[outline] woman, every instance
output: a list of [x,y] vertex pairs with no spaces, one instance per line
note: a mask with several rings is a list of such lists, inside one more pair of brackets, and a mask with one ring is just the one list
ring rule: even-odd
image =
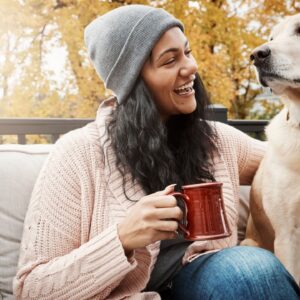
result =
[[[172,299],[210,298],[215,299],[233,299],[257,297],[261,299],[298,299],[299,289],[285,269],[273,255],[264,250],[237,246],[237,221],[238,185],[250,183],[264,151],[263,144],[225,125],[206,122],[204,110],[208,102],[205,91],[197,72],[197,66],[180,22],[164,10],[141,5],[131,5],[113,10],[92,22],[85,31],[85,40],[91,60],[107,87],[115,93],[116,98],[103,103],[99,109],[96,121],[83,128],[66,134],[57,144],[43,168],[35,187],[26,218],[18,272],[14,282],[14,290],[17,298],[42,299],[160,299],[158,292]],[[182,218],[182,213],[171,193],[175,184],[215,181],[223,182],[227,216],[233,234],[230,238],[190,243],[177,235],[178,223]]]

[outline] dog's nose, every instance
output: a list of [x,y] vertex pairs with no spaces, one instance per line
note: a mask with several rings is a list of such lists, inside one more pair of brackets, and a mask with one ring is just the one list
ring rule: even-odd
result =
[[254,65],[258,65],[264,62],[271,54],[271,49],[267,46],[262,46],[255,49],[250,56],[250,60],[254,61]]

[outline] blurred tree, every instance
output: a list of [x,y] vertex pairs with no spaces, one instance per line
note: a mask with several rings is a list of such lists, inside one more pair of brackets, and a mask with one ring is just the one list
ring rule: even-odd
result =
[[261,119],[263,120],[268,119],[271,117],[269,116],[274,116],[279,113],[282,108],[283,108],[283,104],[281,102],[272,100],[273,99],[261,99],[260,101],[261,109],[251,112],[250,114],[253,119]]
[[28,1],[24,4],[23,2],[15,0],[4,0],[0,7],[0,49],[1,53],[0,68],[0,88],[2,88],[2,98],[0,95],[0,111],[1,115],[21,117],[19,116],[45,116],[40,114],[40,110],[43,106],[45,101],[52,101],[52,109],[50,108],[49,114],[57,110],[60,103],[57,91],[50,88],[50,82],[47,78],[44,67],[44,55],[46,51],[44,43],[47,38],[47,27],[49,23],[49,19],[41,10],[42,7],[38,1]]
[[[213,102],[224,104],[229,110],[231,118],[247,118],[254,104],[256,95],[260,92],[254,73],[250,67],[249,57],[251,50],[266,40],[270,28],[284,15],[299,11],[299,1],[259,0],[252,1],[246,0],[192,0],[162,1],[141,0],[137,1],[115,0],[54,0],[50,1],[34,0],[0,0],[0,116],[79,117],[93,117],[100,102],[110,94],[104,87],[90,63],[83,42],[83,32],[86,25],[96,17],[118,6],[138,3],[163,7],[183,21],[195,57],[198,63],[200,73]],[[49,59],[53,57],[53,49],[64,50],[55,57],[64,64],[58,75],[49,65]]]

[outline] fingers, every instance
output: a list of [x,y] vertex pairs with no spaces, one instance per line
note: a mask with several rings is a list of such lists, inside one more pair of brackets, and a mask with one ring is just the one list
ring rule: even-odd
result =
[[157,192],[150,195],[148,196],[152,196],[156,195],[154,196],[166,195],[174,191],[174,186],[175,188],[176,184],[173,184],[169,185],[163,190]]
[[158,196],[154,198],[152,198],[152,204],[155,206],[153,207],[159,208],[176,207],[177,205],[177,201],[175,197],[173,196],[167,195],[163,195],[165,196]]
[[157,195],[156,193],[154,194],[148,195],[142,198],[139,202],[139,203],[143,203],[143,205],[149,205],[158,208],[169,207],[173,207],[177,206],[177,201],[175,197],[170,195]]
[[155,218],[162,220],[167,219],[174,219],[178,221],[179,221],[182,219],[183,215],[183,213],[181,209],[177,206],[173,207],[163,208],[156,209],[153,213]]
[[177,232],[165,231],[157,231],[156,237],[155,241],[162,240],[173,239],[177,238],[178,234]]
[[140,202],[144,202],[155,206],[156,207],[173,207],[177,205],[177,203],[176,198],[170,195],[169,194],[174,191],[174,186],[175,188],[176,184],[172,184],[168,186],[164,189],[164,190],[153,193],[143,197]]
[[173,220],[160,220],[162,221],[158,221],[155,226],[155,229],[161,231],[176,232],[178,229],[178,222]]

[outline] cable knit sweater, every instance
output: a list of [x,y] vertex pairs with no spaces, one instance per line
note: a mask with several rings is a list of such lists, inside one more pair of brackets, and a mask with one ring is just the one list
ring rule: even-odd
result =
[[[104,121],[113,108],[106,104],[99,109],[96,121],[63,136],[58,142],[42,168],[34,189],[26,217],[20,252],[19,268],[14,281],[14,292],[18,299],[161,299],[156,292],[141,293],[149,279],[159,251],[159,241],[144,248],[135,250],[134,255],[128,259],[125,255],[117,231],[117,224],[125,217],[126,213],[134,203],[126,199],[122,187],[122,177],[115,165],[115,156],[109,144],[104,142],[106,138]],[[183,259],[184,264],[189,262],[204,252],[237,245],[238,191],[239,184],[249,184],[264,153],[264,144],[249,137],[237,130],[222,123],[211,123],[217,129],[219,154],[214,158],[214,175],[217,181],[223,182],[224,201],[229,224],[233,233],[229,238],[217,240],[193,242],[188,248]],[[126,187],[129,196],[134,199],[140,199],[144,194],[143,190],[136,182],[132,184],[130,174],[126,174]]]

